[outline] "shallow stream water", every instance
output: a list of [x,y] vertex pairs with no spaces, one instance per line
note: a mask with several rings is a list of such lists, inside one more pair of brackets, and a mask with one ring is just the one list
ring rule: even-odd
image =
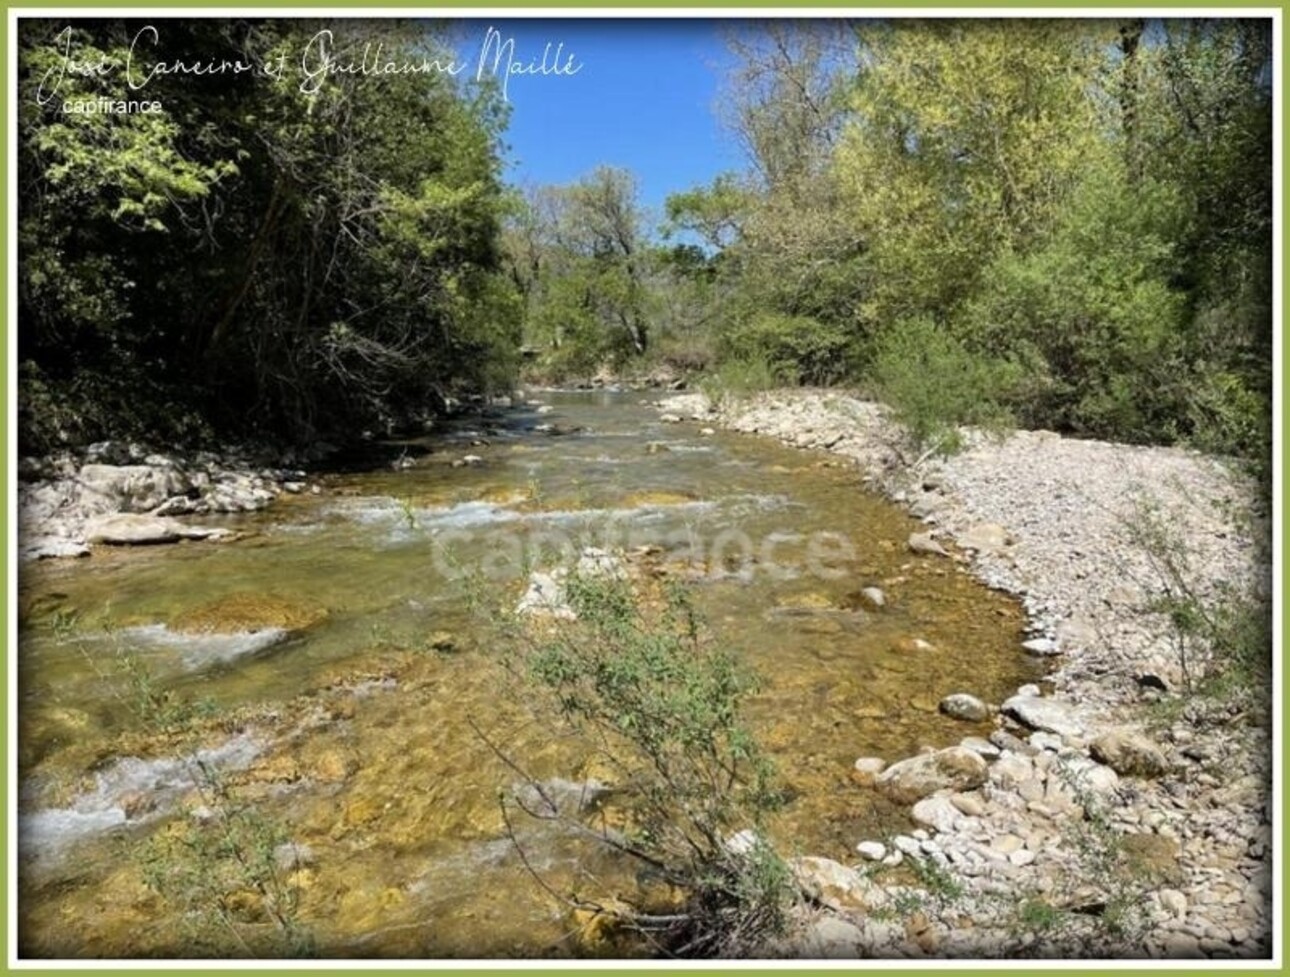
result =
[[[961,691],[995,702],[1042,671],[1020,651],[1022,616],[1016,602],[982,588],[954,559],[909,554],[904,541],[920,524],[860,487],[859,473],[824,454],[792,450],[758,438],[666,424],[635,395],[546,392],[552,411],[515,410],[462,422],[422,439],[387,446],[379,464],[315,475],[320,492],[283,497],[267,511],[224,520],[242,536],[232,543],[96,551],[88,560],[25,565],[20,572],[20,953],[48,957],[273,953],[273,925],[257,918],[253,899],[221,902],[220,913],[248,926],[225,941],[200,930],[209,913],[148,886],[151,860],[193,820],[211,816],[211,784],[229,791],[218,803],[248,805],[282,828],[299,853],[283,870],[300,900],[294,913],[322,956],[542,956],[580,953],[567,914],[533,878],[533,867],[560,891],[615,869],[549,826],[517,824],[530,867],[519,859],[496,800],[517,778],[481,739],[482,731],[551,785],[573,791],[588,774],[586,753],[525,716],[513,700],[489,629],[480,626],[480,603],[514,606],[530,568],[555,563],[562,551],[658,546],[658,563],[688,581],[715,640],[739,650],[764,681],[748,706],[748,721],[775,760],[792,799],[771,829],[779,850],[853,861],[854,844],[908,827],[907,815],[851,780],[853,760],[871,754],[892,760],[991,729],[938,715],[940,698]],[[886,606],[874,607],[859,594],[866,587],[882,588]]]

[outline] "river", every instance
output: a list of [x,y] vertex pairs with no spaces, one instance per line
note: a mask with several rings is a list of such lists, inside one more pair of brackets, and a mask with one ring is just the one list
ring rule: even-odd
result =
[[[740,651],[764,682],[749,704],[748,721],[779,767],[791,800],[771,829],[780,851],[854,861],[854,843],[908,826],[907,815],[851,780],[853,760],[866,755],[895,759],[993,728],[941,716],[938,700],[957,691],[995,702],[1043,670],[1020,650],[1023,617],[1015,601],[985,589],[951,558],[911,554],[904,543],[920,524],[862,487],[859,473],[826,456],[686,423],[667,424],[635,394],[541,392],[551,410],[519,409],[462,421],[424,438],[382,446],[381,460],[314,475],[318,491],[284,496],[267,511],[225,519],[237,542],[97,551],[90,559],[25,565],[20,576],[20,953],[38,957],[238,955],[274,953],[274,929],[245,893],[217,893],[226,931],[204,931],[217,878],[192,879],[186,901],[172,871],[160,896],[155,885],[159,852],[179,860],[216,801],[263,817],[288,877],[298,919],[323,957],[563,956],[578,952],[567,917],[520,861],[498,811],[497,794],[517,780],[471,726],[483,730],[549,783],[575,785],[588,775],[587,756],[519,708],[479,608],[514,607],[531,569],[583,548],[659,547],[658,563],[687,581],[716,640]],[[551,828],[520,824],[530,863],[558,889],[614,867]],[[881,608],[860,594],[867,586],[884,591]]]

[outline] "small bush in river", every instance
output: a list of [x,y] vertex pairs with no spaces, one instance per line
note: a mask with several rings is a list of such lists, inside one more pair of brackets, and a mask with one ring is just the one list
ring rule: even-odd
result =
[[[538,633],[516,636],[518,650],[509,665],[543,722],[573,733],[591,748],[613,785],[620,827],[593,829],[595,839],[643,867],[652,877],[685,894],[667,913],[620,912],[619,922],[647,936],[662,953],[690,956],[719,956],[742,952],[782,930],[790,887],[788,869],[763,839],[762,824],[781,801],[772,766],[742,723],[739,708],[756,681],[731,652],[714,646],[704,633],[684,590],[669,585],[653,600],[644,599],[626,578],[572,574],[565,581],[569,606],[577,619],[552,622]],[[525,805],[517,793],[508,803],[549,818],[570,818],[554,805]],[[749,830],[747,845],[731,843],[732,835]],[[529,794],[542,785],[527,777]],[[617,904],[617,899],[603,899],[596,905]]]

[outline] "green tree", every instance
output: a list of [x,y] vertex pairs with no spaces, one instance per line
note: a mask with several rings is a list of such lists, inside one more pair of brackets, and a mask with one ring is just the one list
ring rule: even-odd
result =
[[977,288],[979,272],[999,253],[1024,250],[1048,230],[1098,140],[1097,112],[1086,91],[1098,65],[1105,25],[1083,22],[902,21],[866,31],[864,65],[852,98],[854,117],[844,130],[835,163],[848,216],[866,235],[871,285],[861,315],[874,325],[923,314],[946,317]]
[[[125,53],[145,23],[86,19],[60,40],[56,25],[24,20],[20,32],[20,351],[27,383],[24,440],[36,447],[62,435],[76,439],[131,432],[183,438],[177,418],[199,416],[219,427],[298,439],[393,425],[455,388],[502,382],[515,363],[518,307],[499,273],[498,233],[503,201],[496,148],[505,113],[489,90],[468,92],[435,72],[368,78],[336,73],[304,91],[291,74],[158,75],[145,91],[163,107],[159,113],[66,114],[60,104],[69,96],[123,95]],[[235,21],[160,22],[150,55],[168,60],[265,62],[295,60],[319,31],[329,30],[337,60],[357,59],[368,42],[411,62],[441,50],[426,25],[396,22]],[[105,75],[68,75],[55,101],[37,98],[45,73],[68,50],[79,61],[106,58],[113,69]]]
[[602,166],[571,185],[535,188],[527,194],[509,223],[506,234],[507,264],[524,297],[525,318],[530,340],[550,349],[547,365],[560,374],[588,374],[604,362],[622,363],[647,352],[651,333],[651,278],[656,261],[633,174],[628,170]]

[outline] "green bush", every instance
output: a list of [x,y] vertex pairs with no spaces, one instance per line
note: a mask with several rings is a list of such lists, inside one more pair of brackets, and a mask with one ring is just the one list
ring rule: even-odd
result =
[[18,450],[24,454],[37,454],[114,438],[190,446],[210,445],[215,441],[211,426],[198,410],[191,390],[143,371],[130,359],[77,369],[71,376],[54,376],[42,370],[34,361],[25,360],[18,365]]
[[868,374],[878,397],[887,404],[918,445],[949,452],[959,448],[956,428],[961,425],[999,426],[1010,419],[1004,405],[1019,381],[1019,371],[1013,363],[972,354],[962,343],[926,316],[898,322],[879,333],[875,342]]
[[843,326],[806,316],[790,315],[773,312],[758,312],[726,334],[722,342],[728,358],[745,361],[766,361],[784,378],[792,378],[802,384],[825,385],[837,382],[847,376],[852,366],[853,338]]
[[978,288],[954,321],[958,334],[987,355],[1028,360],[1032,381],[1015,396],[1016,412],[1025,423],[1125,441],[1174,440],[1178,435],[1179,406],[1188,388],[1182,340],[1185,301],[1169,280],[1175,267],[1173,244],[1180,206],[1176,193],[1165,185],[1142,182],[1131,186],[1122,172],[1109,167],[1094,171],[1075,194],[1054,231],[1031,251],[1003,253],[984,273]]
[[[1272,379],[1270,283],[1270,268],[1261,268],[1258,256],[1234,255],[1230,259],[1238,268],[1243,264],[1258,269],[1254,275],[1237,272],[1232,296],[1198,307],[1191,328],[1193,350],[1185,408],[1190,442],[1200,450],[1249,458],[1258,466],[1269,467],[1272,441]],[[1270,471],[1260,474],[1270,480]]]
[[[566,581],[568,602],[577,620],[554,622],[543,636],[519,641],[519,654],[510,664],[544,722],[571,732],[589,747],[598,765],[613,780],[613,804],[621,809],[623,828],[597,830],[597,840],[638,863],[652,879],[685,892],[684,903],[665,913],[620,910],[618,922],[655,942],[664,952],[691,957],[742,953],[781,930],[790,887],[787,868],[762,839],[763,821],[781,802],[772,766],[741,721],[741,704],[757,683],[732,652],[711,644],[682,588],[668,587],[653,600],[642,599],[628,579],[573,574]],[[758,840],[746,851],[728,843],[732,834],[752,828]],[[588,906],[624,905],[613,892]]]
[[729,403],[751,395],[787,385],[786,378],[775,366],[763,358],[739,358],[723,361],[716,371],[706,376],[699,384],[701,391],[715,404]]

